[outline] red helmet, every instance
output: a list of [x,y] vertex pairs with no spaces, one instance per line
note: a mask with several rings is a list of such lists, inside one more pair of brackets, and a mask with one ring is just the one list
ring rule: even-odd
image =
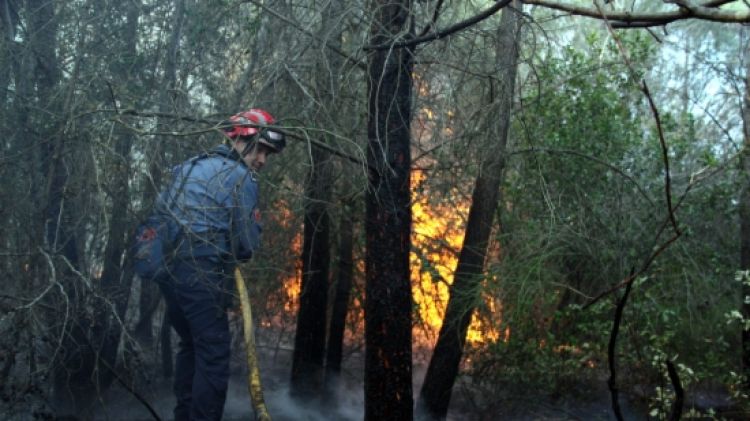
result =
[[281,152],[285,146],[285,134],[262,126],[271,125],[276,121],[270,113],[262,109],[254,108],[237,114],[231,117],[227,123],[232,125],[224,130],[227,136],[232,139],[247,137],[254,137],[259,134],[257,140],[273,149],[276,152]]

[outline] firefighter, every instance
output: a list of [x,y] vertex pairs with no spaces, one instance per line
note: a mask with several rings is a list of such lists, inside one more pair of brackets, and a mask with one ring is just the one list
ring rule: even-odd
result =
[[224,127],[225,142],[208,153],[185,162],[175,168],[172,185],[160,194],[157,206],[179,223],[180,233],[175,244],[175,256],[167,280],[158,283],[167,303],[168,318],[180,339],[175,368],[174,391],[177,401],[174,411],[175,420],[218,420],[222,417],[229,377],[230,349],[230,334],[226,309],[228,280],[236,263],[249,260],[258,248],[261,228],[259,222],[257,173],[265,166],[270,155],[281,152],[285,146],[285,134],[268,127],[276,121],[266,110],[251,109],[232,116]]

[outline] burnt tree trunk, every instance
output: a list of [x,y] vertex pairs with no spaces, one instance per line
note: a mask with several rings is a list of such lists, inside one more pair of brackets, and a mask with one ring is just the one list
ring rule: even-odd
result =
[[[413,51],[409,48],[370,51],[368,55],[368,146],[367,150],[368,182],[365,228],[366,232],[365,365],[365,420],[381,420],[386,419],[409,420],[413,417],[411,332],[412,299],[410,285],[409,258],[412,217],[410,205],[410,126],[411,122]],[[371,7],[374,17],[369,44],[382,45],[413,36],[413,29],[410,24],[412,3],[408,0],[376,0]]]
[[[324,362],[325,355],[328,290],[330,265],[330,233],[331,229],[330,208],[333,182],[332,161],[330,153],[314,145],[311,150],[312,166],[306,187],[303,246],[302,255],[302,282],[292,367],[292,393],[299,398],[309,398],[318,397],[323,390]],[[328,48],[323,48],[324,53],[317,63],[316,89],[322,109],[315,115],[336,115],[337,89],[341,59]],[[336,24],[337,15],[341,12],[339,1],[331,1],[321,10],[321,24],[320,37],[333,46],[341,47],[342,26]]]
[[354,264],[353,259],[353,243],[354,237],[352,209],[352,204],[345,204],[342,210],[339,226],[339,241],[338,274],[335,285],[335,290],[330,320],[327,351],[326,358],[325,379],[329,393],[340,375],[343,352],[343,345],[346,317],[349,304],[352,285]]
[[299,310],[297,320],[291,378],[291,390],[294,396],[301,398],[312,398],[322,389],[323,361],[325,353],[326,319],[330,254],[330,218],[328,210],[331,183],[329,154],[313,145],[312,152],[313,162],[306,189],[303,248],[302,253],[302,279]]
[[[517,69],[518,39],[520,24],[519,12],[509,7],[502,11],[496,55],[501,73],[498,78],[498,97],[494,99],[487,115],[497,122],[496,127],[488,127],[488,132],[496,135],[497,141],[482,155],[486,157],[481,164],[480,173],[475,182],[463,246],[460,255],[443,322],[418,400],[418,416],[433,419],[445,419],[450,401],[452,389],[457,376],[465,342],[467,330],[474,310],[480,297],[482,274],[495,212],[499,201],[499,188],[501,183],[510,121],[510,113]],[[520,7],[516,2],[515,7]]]

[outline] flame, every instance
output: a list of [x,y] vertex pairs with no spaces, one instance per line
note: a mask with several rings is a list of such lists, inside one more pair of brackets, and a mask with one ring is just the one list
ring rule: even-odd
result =
[[[301,258],[303,241],[303,233],[300,228],[295,234],[288,247],[288,255],[294,258],[294,269],[284,274],[281,280],[282,287],[267,300],[273,315],[267,320],[261,320],[262,326],[275,328],[288,331],[288,324],[296,320],[301,292],[302,274],[303,267]],[[364,303],[362,303],[359,295],[352,293],[346,319],[346,327],[344,333],[344,342],[348,345],[362,342],[364,329]],[[282,230],[294,229],[293,224],[296,218],[285,201],[281,200],[276,205],[278,209],[276,222]],[[364,261],[360,259],[355,259],[356,268],[355,275],[364,273]],[[283,312],[277,311],[279,304],[283,305]],[[355,284],[353,288],[358,288]]]
[[[429,193],[425,185],[426,178],[422,172],[412,172],[412,206],[413,224],[412,241],[413,249],[410,256],[412,287],[414,301],[418,308],[418,318],[413,334],[415,345],[432,349],[442,323],[449,296],[449,286],[453,281],[454,273],[464,238],[465,219],[470,205],[469,201],[457,199],[447,203],[431,203]],[[472,344],[479,344],[500,339],[501,335],[497,328],[498,324],[492,325],[482,320],[474,313],[467,334],[467,343]],[[491,314],[499,315],[500,311],[499,305],[489,298],[486,302]],[[448,197],[455,198],[461,197],[459,192],[453,191]],[[510,331],[506,330],[502,339],[509,337]]]
[[299,307],[299,297],[301,293],[302,267],[301,257],[302,243],[302,232],[298,232],[293,239],[290,248],[295,258],[294,272],[285,279],[284,278],[282,290],[285,293],[284,306],[285,311],[295,313]]
[[[447,196],[452,200],[439,202],[434,201],[428,189],[424,173],[416,171],[411,174],[413,229],[411,236],[412,248],[410,255],[410,274],[413,298],[416,308],[413,336],[415,356],[419,357],[419,353],[433,348],[443,321],[446,306],[450,297],[449,287],[452,283],[464,237],[465,221],[469,211],[470,201],[462,196],[458,190],[451,191]],[[288,246],[288,254],[295,259],[294,267],[281,278],[282,286],[272,301],[283,306],[283,312],[277,312],[267,320],[261,322],[263,326],[282,327],[296,316],[301,290],[302,267],[300,258],[302,250],[303,233],[298,229]],[[476,346],[500,340],[509,341],[510,328],[505,327],[501,330],[499,317],[502,312],[501,303],[490,297],[483,298],[491,320],[482,319],[474,312],[467,334],[467,344]],[[345,339],[347,344],[362,343],[364,328],[362,294],[353,294],[348,312]],[[295,218],[287,202],[275,203],[275,221],[281,229],[293,229]],[[356,273],[364,274],[364,261],[360,257],[356,262],[357,268]]]

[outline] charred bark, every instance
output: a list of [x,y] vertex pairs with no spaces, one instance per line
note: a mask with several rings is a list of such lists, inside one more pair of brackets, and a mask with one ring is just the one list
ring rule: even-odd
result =
[[335,285],[335,291],[330,321],[326,361],[326,369],[325,376],[327,385],[332,385],[340,374],[343,351],[343,345],[346,317],[349,304],[352,285],[354,265],[353,258],[353,245],[354,235],[352,210],[351,205],[345,205],[342,210],[339,228],[339,237],[338,275]]
[[510,113],[517,69],[518,39],[520,24],[520,13],[512,8],[505,8],[502,13],[497,51],[500,68],[503,72],[500,76],[499,96],[488,115],[497,117],[498,126],[489,128],[488,133],[496,133],[498,141],[485,152],[479,175],[475,183],[465,236],[443,322],[419,397],[417,410],[420,417],[435,419],[446,419],[452,391],[458,372],[468,327],[480,296],[482,274],[495,212],[498,206],[510,120]]
[[330,256],[330,218],[328,210],[331,183],[329,154],[314,146],[312,152],[313,163],[307,186],[304,222],[304,234],[302,256],[302,281],[291,376],[291,390],[293,395],[299,398],[312,398],[321,390],[325,349],[327,300]]
[[[301,398],[310,398],[318,396],[323,389],[324,368],[330,261],[330,234],[331,228],[330,209],[333,181],[332,154],[316,146],[311,147],[312,166],[306,189],[303,245],[302,258],[302,283],[292,368],[292,393]],[[325,53],[317,63],[316,87],[322,108],[317,115],[336,114],[338,77],[341,61],[326,48]],[[337,46],[341,44],[342,26],[334,24],[341,9],[338,1],[332,1],[327,4],[321,12],[321,36]]]
[[[368,184],[365,227],[366,232],[365,367],[365,420],[399,419],[409,420],[413,418],[411,329],[412,298],[410,284],[409,258],[412,217],[410,205],[410,133],[412,94],[413,51],[409,48],[371,52],[368,57]],[[370,44],[378,45],[414,36],[410,22],[412,3],[408,0],[380,0],[373,3],[374,20],[371,30]]]

